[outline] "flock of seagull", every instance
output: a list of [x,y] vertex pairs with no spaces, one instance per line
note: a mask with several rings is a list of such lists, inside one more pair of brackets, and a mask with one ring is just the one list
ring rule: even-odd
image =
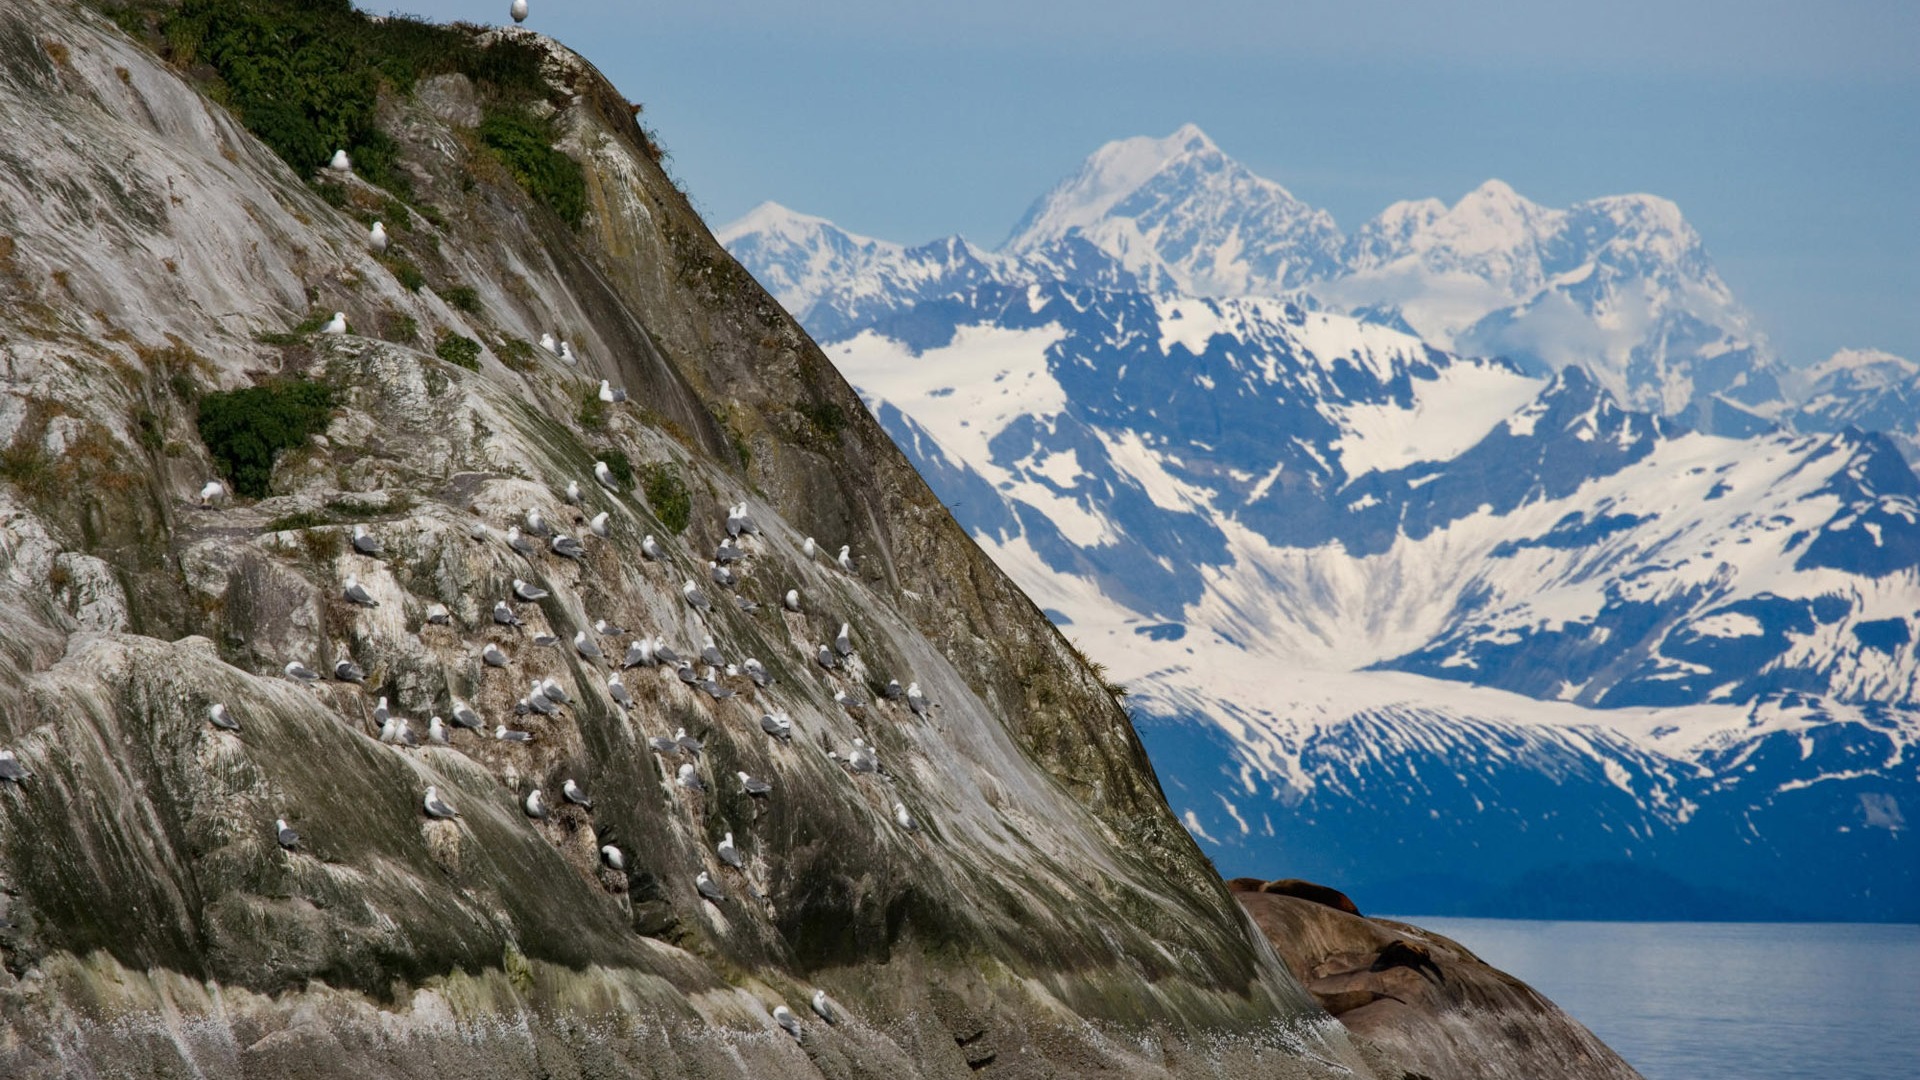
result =
[[[607,665],[606,693],[623,712],[638,707],[621,674],[641,667],[668,670],[685,686],[718,702],[739,696],[721,679],[743,676],[758,690],[773,685],[772,674],[756,657],[730,664],[712,634],[705,634],[693,659],[678,652],[661,636],[634,636],[615,659],[598,642],[629,633],[603,619],[572,636],[571,649],[589,666]],[[732,592],[740,586],[752,546],[761,534],[744,502],[728,508],[724,538],[706,564],[709,583]],[[577,562],[587,557],[583,541],[554,527],[535,506],[505,530],[503,542],[521,557],[537,561],[542,544],[551,555]],[[671,737],[651,736],[647,745],[665,762],[677,762],[673,784],[697,796],[709,790],[697,766],[705,746],[682,726]],[[426,723],[426,745],[451,747],[457,731],[468,730],[485,739],[487,723],[469,702],[452,697],[449,719],[433,714]],[[573,704],[571,696],[555,679],[534,677],[513,715],[552,717]],[[380,696],[372,711],[382,743],[408,750],[422,745],[409,718],[394,713],[387,696]],[[494,626],[525,630],[514,604],[536,604],[551,594],[537,584],[514,577],[509,598],[495,601],[490,616]],[[855,737],[846,756],[831,750],[827,756],[853,776],[872,775],[892,783],[872,744]],[[819,646],[813,660],[828,673],[843,671],[856,653],[850,624],[843,622],[831,642]],[[888,682],[883,694],[925,719],[930,706],[918,683]],[[349,541],[356,556],[378,560],[385,557],[384,543],[365,524],[355,524]],[[433,784],[421,796],[421,810],[430,821],[453,821],[461,815]],[[794,723],[784,710],[762,714],[759,727],[776,744],[792,744]],[[377,608],[381,603],[351,572],[341,581],[340,598],[357,608]],[[11,749],[0,749],[0,784],[23,785],[34,776]],[[691,578],[679,589],[684,603],[704,620],[714,609],[713,597]],[[567,777],[559,789],[564,803],[591,815],[595,804],[575,778]],[[746,863],[729,830],[714,851],[720,862],[746,876]],[[223,702],[208,707],[207,722],[221,732],[239,734],[242,724]],[[553,810],[537,784],[520,803],[528,820],[546,821]],[[301,852],[305,839],[282,817],[274,821],[274,841],[288,853]],[[340,659],[330,670],[333,681],[366,686],[366,671],[350,659]],[[694,878],[695,889],[708,903],[723,904],[728,894],[704,868]],[[767,781],[738,770],[739,792],[754,800],[770,798],[774,787]],[[226,485],[213,478],[198,493],[201,508],[219,508],[230,499]],[[834,700],[854,718],[865,719],[870,702],[849,690],[836,690]],[[303,685],[323,681],[323,674],[297,659],[284,665],[284,676]],[[491,738],[505,744],[530,744],[535,733],[495,722]],[[491,640],[477,654],[485,669],[509,669],[514,662]],[[840,1012],[823,989],[813,992],[811,1009],[828,1024],[840,1022]],[[579,362],[568,342],[543,333],[541,348],[571,366]],[[628,857],[615,843],[601,844],[599,859],[611,871],[625,873]],[[784,1003],[770,1011],[777,1025],[798,1040],[803,1029]],[[611,494],[621,494],[621,485],[604,461],[593,463],[594,480]],[[648,562],[668,562],[667,549],[650,533],[642,541],[641,552]],[[891,813],[896,827],[914,833],[920,825],[902,802],[894,802]],[[588,532],[601,539],[611,538],[610,515],[603,511],[586,522]],[[601,380],[597,398],[608,405],[627,402],[627,392]],[[426,625],[451,626],[453,616],[437,602],[426,609]],[[373,223],[367,243],[378,254],[389,244],[383,223]],[[336,312],[320,331],[332,335],[347,334],[346,315]],[[790,587],[780,601],[787,612],[803,611],[800,590]],[[567,482],[565,500],[578,508],[586,502],[579,482]],[[832,561],[844,572],[854,572],[850,546],[842,546]],[[353,167],[345,150],[337,150],[328,166],[345,173]],[[516,24],[527,19],[528,0],[512,0],[510,13]],[[491,539],[488,526],[474,521],[467,533],[477,543]],[[738,609],[751,615],[759,605],[734,591],[731,600]],[[557,636],[536,634],[530,638],[535,647],[561,647]],[[811,564],[822,550],[808,536],[800,551]],[[756,899],[764,899],[748,879],[747,888]]]

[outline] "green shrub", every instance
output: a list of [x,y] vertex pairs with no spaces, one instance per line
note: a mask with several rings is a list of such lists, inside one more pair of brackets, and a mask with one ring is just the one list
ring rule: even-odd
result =
[[470,370],[478,371],[481,348],[478,341],[448,331],[441,334],[436,347],[436,355],[445,362]]
[[846,417],[844,411],[834,402],[819,402],[817,403],[802,403],[797,408],[817,434],[829,439],[836,437],[846,426]]
[[442,296],[450,306],[465,313],[477,315],[482,310],[478,292],[472,286],[461,285],[449,287]]
[[353,8],[350,0],[183,0],[161,28],[172,60],[183,69],[205,62],[219,75],[220,86],[212,88],[256,135],[303,175],[323,165],[337,148],[347,148],[359,176],[404,196],[411,188],[396,164],[397,146],[374,123],[378,94],[383,85],[404,94],[422,77],[461,71],[497,98],[525,102],[546,95],[537,48],[529,44],[505,39],[483,47],[472,28],[436,25],[403,16],[374,20]]
[[33,497],[44,498],[53,496],[59,488],[53,462],[37,439],[22,439],[0,451],[0,478],[14,484],[23,492]]
[[503,336],[495,342],[493,351],[505,366],[514,371],[524,373],[533,371],[537,367],[534,356],[534,347],[524,339]]
[[302,446],[313,435],[324,430],[334,405],[334,393],[326,385],[301,379],[288,379],[230,392],[204,394],[199,403],[198,431],[214,460],[237,494],[258,499],[268,493],[272,467],[280,452]]
[[418,266],[407,259],[396,256],[386,256],[380,260],[402,285],[410,291],[417,293],[426,285],[425,276]]
[[673,465],[656,463],[646,466],[643,472],[644,490],[648,503],[656,517],[674,534],[684,530],[690,522],[691,510],[690,494],[677,469]]
[[632,490],[634,484],[635,474],[629,458],[623,451],[616,449],[606,449],[600,453],[600,459],[606,463],[610,472],[618,482],[622,491]]
[[580,406],[576,418],[580,426],[585,429],[599,431],[605,430],[607,426],[607,405],[598,397],[597,389],[589,388],[583,392]]
[[586,206],[584,175],[578,163],[552,147],[551,125],[528,116],[523,109],[496,106],[485,113],[479,131],[480,140],[492,150],[524,190],[538,202],[550,209],[571,227],[577,227],[584,217]]

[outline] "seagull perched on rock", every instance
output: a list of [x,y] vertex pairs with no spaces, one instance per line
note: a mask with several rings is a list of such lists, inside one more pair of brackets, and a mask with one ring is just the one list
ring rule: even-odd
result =
[[570,699],[564,688],[554,680],[550,678],[546,678],[539,681],[539,687],[542,694],[551,701],[562,704],[568,704]]
[[523,804],[526,815],[531,819],[538,820],[545,820],[548,816],[548,809],[543,795],[540,789],[535,788],[528,794]]
[[788,589],[783,598],[783,605],[788,611],[796,613],[801,612],[801,601],[799,591],[795,589]]
[[224,704],[214,703],[209,709],[208,714],[211,724],[218,729],[230,731],[240,731],[240,725],[229,713]]
[[928,708],[928,702],[921,690],[920,686],[917,681],[910,684],[906,692],[906,697],[910,710],[917,716],[924,717]]
[[493,643],[489,642],[483,648],[480,654],[483,661],[488,667],[505,668],[509,663],[508,657]]
[[275,823],[276,840],[283,849],[290,851],[296,850],[302,839],[297,832],[289,826],[284,818],[278,818]]
[[878,760],[874,750],[859,738],[854,738],[853,747],[847,759],[847,768],[856,773],[874,773],[878,771]]
[[488,531],[484,523],[476,521],[468,524],[467,534],[470,539],[476,541],[483,541],[489,536]]
[[426,790],[423,802],[423,808],[428,817],[436,819],[451,819],[460,816],[457,811],[441,799],[437,791],[437,787],[429,785]]
[[772,792],[772,786],[769,782],[755,777],[744,771],[737,771],[736,776],[741,784],[743,792],[750,797],[757,798],[764,798]]
[[570,365],[577,365],[577,359],[572,350],[569,342],[562,340],[560,343],[559,358],[564,362]]
[[522,534],[517,526],[510,526],[506,535],[506,542],[514,550],[524,556],[532,556],[535,550],[531,542]]
[[343,585],[343,596],[349,603],[370,608],[379,606],[378,602],[371,596],[354,575],[348,575]]
[[737,580],[731,569],[720,565],[716,562],[709,561],[709,573],[710,579],[714,584],[731,589],[737,584]]
[[512,0],[510,7],[510,16],[516,24],[524,23],[528,15],[529,9],[528,0]]
[[711,600],[690,580],[684,583],[682,591],[683,598],[688,605],[698,611],[707,612],[711,610]]
[[830,1025],[838,1022],[837,1010],[831,1002],[823,989],[817,989],[812,996],[810,1004],[814,1012]]
[[697,759],[703,751],[703,744],[700,740],[689,735],[684,727],[676,729],[674,740],[677,749],[688,756]]
[[848,713],[857,719],[863,716],[868,703],[863,697],[843,691],[837,691],[834,696],[836,703],[840,704]]
[[634,706],[634,701],[617,672],[609,675],[607,685],[609,695],[621,708],[630,709]]
[[802,551],[803,557],[809,561],[816,559],[818,551],[818,546],[814,538],[810,536],[805,538],[802,547]]
[[706,871],[702,870],[697,875],[695,881],[696,889],[705,899],[716,904],[725,899],[725,893],[712,879]]
[[673,664],[680,664],[683,659],[676,651],[666,645],[663,638],[656,636],[654,639],[652,649],[654,657],[662,663]]
[[556,636],[548,634],[535,634],[532,639],[532,644],[537,647],[557,647],[559,643],[560,639]]
[[894,820],[899,827],[909,832],[918,831],[918,824],[902,803],[896,803],[893,808]]
[[751,614],[759,610],[759,604],[743,596],[735,595],[733,599],[736,608],[744,613]]
[[550,333],[543,333],[539,340],[540,347],[551,354],[557,354],[557,344],[555,336]]
[[583,658],[589,660],[600,660],[603,656],[602,650],[588,636],[584,631],[577,631],[573,638],[573,646],[576,652]]
[[853,562],[850,555],[850,545],[842,545],[836,558],[836,563],[842,571],[849,573],[854,571]]
[[449,610],[442,604],[436,603],[429,606],[426,612],[426,623],[430,625],[446,625],[450,624],[451,619]]
[[341,660],[334,666],[334,678],[339,681],[364,684],[365,678],[364,671],[356,664],[349,660]]
[[626,866],[625,857],[618,847],[611,844],[601,846],[600,855],[603,862],[607,867],[617,872],[624,872]]
[[725,700],[736,696],[734,691],[725,687],[717,681],[715,671],[710,667],[707,672],[696,684],[711,697],[716,700]]
[[609,380],[601,380],[598,392],[598,399],[604,403],[612,404],[625,403],[629,398],[624,388],[616,388],[611,386]]
[[746,552],[739,546],[731,542],[722,540],[716,548],[714,557],[716,562],[723,564],[729,564],[741,561],[745,558]]
[[850,657],[854,651],[850,634],[850,624],[843,622],[833,641],[833,647],[840,657]]
[[839,667],[838,662],[829,646],[821,645],[818,650],[815,657],[818,664],[823,668],[830,671]]
[[19,784],[32,777],[32,772],[19,762],[12,750],[8,749],[0,749],[0,781]]
[[605,539],[610,537],[610,513],[602,511],[589,521],[588,527],[590,532],[597,537]]
[[477,731],[482,730],[482,721],[469,704],[457,698],[452,701],[452,721],[455,726]]
[[756,686],[763,688],[768,687],[773,680],[770,674],[762,663],[755,658],[750,657],[745,660],[742,665],[743,670]]
[[596,479],[599,483],[611,492],[617,493],[621,488],[618,481],[605,461],[597,460],[593,464],[593,472]]
[[648,534],[643,538],[641,549],[643,556],[650,560],[658,561],[664,558],[664,552],[652,534]]
[[383,543],[369,531],[364,524],[355,524],[352,531],[352,546],[360,554],[377,557],[383,555]]
[[883,692],[883,696],[888,700],[899,700],[904,698],[906,692],[896,679],[890,679]]
[[348,329],[346,317],[343,312],[336,311],[328,321],[322,327],[320,332],[325,335],[337,336],[346,334]]
[[655,752],[664,756],[677,754],[679,750],[676,740],[666,737],[657,736],[648,738],[649,747]]
[[528,695],[520,700],[529,710],[542,716],[553,716],[558,710],[557,705],[543,693],[543,689],[540,680],[536,679],[531,682]]
[[551,550],[557,555],[578,561],[584,557],[585,549],[577,539],[564,534],[556,534],[550,541]]
[[760,725],[767,734],[781,741],[791,742],[793,725],[789,716],[784,712],[763,715],[760,721]]
[[593,624],[593,628],[599,636],[616,637],[627,632],[626,628],[612,623],[604,619],[596,619]]
[[288,663],[284,668],[284,672],[288,678],[302,682],[312,682],[321,678],[320,674],[296,660]]
[[772,1016],[777,1025],[798,1041],[802,1036],[801,1027],[797,1019],[790,1009],[783,1004],[775,1007],[772,1011]]
[[430,716],[428,727],[428,742],[434,745],[450,745],[450,739],[446,724],[439,715]]
[[391,713],[387,696],[380,696],[372,712],[373,719],[384,726],[391,720]]
[[578,505],[583,501],[583,493],[577,481],[569,480],[565,492],[565,499],[569,504]]
[[572,778],[564,780],[563,787],[563,797],[569,803],[590,811],[593,809],[593,802]]
[[372,248],[374,254],[378,255],[387,250],[387,226],[377,221],[373,223],[373,228],[367,230],[367,247]]
[[628,669],[641,666],[650,666],[655,662],[651,643],[643,639],[630,642],[628,646],[622,662],[622,667]]
[[496,602],[492,610],[492,618],[495,623],[500,625],[517,627],[523,625],[522,621],[514,612],[507,602],[503,600]]
[[704,635],[700,656],[706,663],[717,666],[722,666],[725,662],[718,648],[712,635]]
[[497,741],[520,743],[528,743],[532,741],[533,735],[526,731],[511,729],[502,724],[496,726],[494,735]]
[[546,598],[550,595],[547,590],[515,577],[512,582],[512,589],[514,597],[525,602],[534,602]]
[[694,792],[705,792],[706,786],[697,774],[695,767],[692,763],[683,763],[677,772],[676,781],[681,787]]
[[732,832],[728,831],[716,847],[716,853],[721,862],[736,869],[744,869],[744,860],[735,845]]
[[344,149],[336,149],[329,162],[328,166],[331,170],[343,173],[350,172],[352,167],[350,157]]
[[551,533],[551,528],[544,517],[537,508],[527,507],[524,518],[528,534],[539,537],[548,537]]
[[677,678],[684,683],[690,685],[697,685],[700,680],[691,663],[684,661],[680,661],[674,665],[674,671]]
[[199,505],[203,508],[213,507],[225,501],[227,493],[226,488],[219,480],[215,479],[207,482],[199,492]]

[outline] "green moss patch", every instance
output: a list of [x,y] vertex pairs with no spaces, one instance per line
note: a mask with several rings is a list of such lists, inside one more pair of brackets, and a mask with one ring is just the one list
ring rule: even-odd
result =
[[642,474],[647,501],[656,517],[673,533],[683,532],[690,522],[691,512],[690,493],[677,468],[669,464],[652,464],[645,467]]

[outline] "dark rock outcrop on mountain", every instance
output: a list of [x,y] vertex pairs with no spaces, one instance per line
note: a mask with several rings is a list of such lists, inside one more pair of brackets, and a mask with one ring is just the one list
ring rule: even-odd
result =
[[[1639,1074],[1572,1018],[1522,982],[1484,963],[1464,946],[1444,936],[1396,920],[1366,918],[1302,896],[1281,893],[1247,878],[1231,882],[1234,894],[1316,1000],[1385,1060],[1375,1069],[1438,1080],[1512,1076],[1574,1076],[1593,1078],[1636,1078]],[[1487,1038],[1496,1032],[1498,1045],[1489,1051]]]

